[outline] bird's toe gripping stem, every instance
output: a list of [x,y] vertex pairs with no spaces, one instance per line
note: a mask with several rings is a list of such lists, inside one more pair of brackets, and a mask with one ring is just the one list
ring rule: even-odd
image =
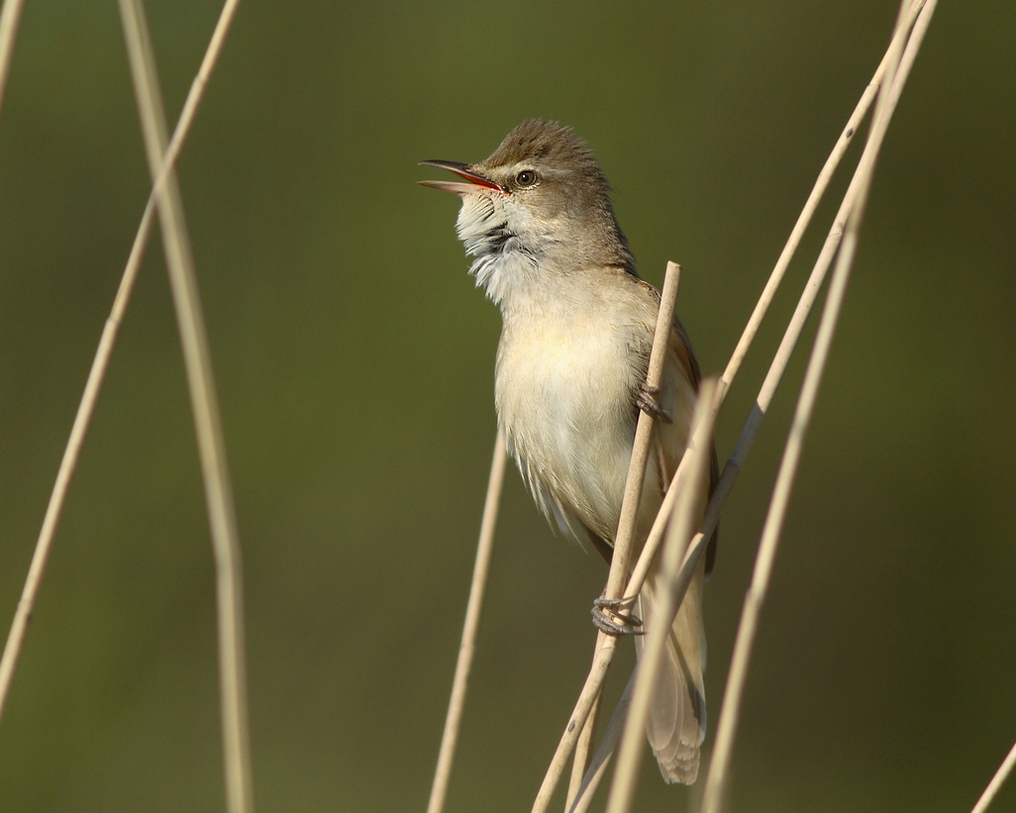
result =
[[627,635],[642,635],[642,620],[630,612],[636,599],[629,598],[608,599],[602,596],[594,600],[591,612],[593,623],[603,633],[614,636]]
[[662,388],[649,386],[648,383],[643,382],[639,386],[636,396],[636,404],[638,408],[655,419],[665,423],[672,423],[672,417],[669,412],[662,408],[656,397],[662,392]]

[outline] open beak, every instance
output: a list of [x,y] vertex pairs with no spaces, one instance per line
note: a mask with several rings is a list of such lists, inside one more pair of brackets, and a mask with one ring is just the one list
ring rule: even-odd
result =
[[428,160],[419,162],[423,165],[436,167],[447,170],[465,179],[469,183],[455,182],[422,180],[417,182],[425,186],[458,194],[465,194],[488,190],[503,192],[502,187],[487,179],[470,171],[469,164],[459,162],[439,160]]

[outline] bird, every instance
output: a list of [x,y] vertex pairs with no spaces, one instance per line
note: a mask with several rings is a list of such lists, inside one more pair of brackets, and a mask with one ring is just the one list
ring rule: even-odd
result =
[[[499,430],[539,509],[566,534],[588,538],[609,563],[618,525],[639,411],[650,411],[658,421],[636,522],[635,540],[641,545],[647,536],[687,444],[701,372],[686,332],[675,316],[669,338],[662,386],[650,391],[645,379],[661,299],[657,290],[638,276],[629,243],[618,224],[605,175],[590,146],[571,129],[553,121],[530,119],[514,128],[488,158],[476,163],[428,159],[420,164],[450,171],[460,180],[418,182],[461,197],[456,231],[472,261],[469,272],[502,314],[502,328],[495,365],[495,403]],[[692,784],[696,779],[706,727],[704,680],[706,649],[702,612],[703,580],[713,564],[715,535],[695,574],[671,631],[645,732],[666,782]],[[640,595],[636,618],[620,616],[621,626],[602,621],[611,632],[625,631],[624,619],[650,630],[663,584],[658,564],[653,566]],[[718,479],[714,448],[711,481]]]

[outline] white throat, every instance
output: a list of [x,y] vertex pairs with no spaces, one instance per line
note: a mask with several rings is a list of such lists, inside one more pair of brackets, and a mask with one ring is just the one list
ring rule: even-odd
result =
[[457,231],[468,255],[475,257],[469,272],[476,280],[477,286],[485,289],[487,295],[503,312],[513,296],[531,294],[543,286],[548,255],[559,242],[553,236],[554,224],[543,222],[533,217],[524,207],[516,205],[513,200],[483,193],[463,195],[457,222]]

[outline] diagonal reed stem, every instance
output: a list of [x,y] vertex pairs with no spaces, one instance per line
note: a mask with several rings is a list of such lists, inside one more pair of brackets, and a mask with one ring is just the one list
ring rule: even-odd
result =
[[[147,242],[155,209],[155,190],[154,186],[139,226],[110,314],[107,318],[58,471],[25,583],[0,662],[0,719],[4,710],[51,549],[68,490],[95,407],[121,323],[127,308]],[[193,83],[167,153],[162,162],[161,178],[165,177],[184,143],[212,70],[216,63],[239,0],[228,0],[225,4],[196,78]],[[0,15],[0,52],[9,58],[14,28],[13,17],[17,0],[7,0]],[[0,62],[0,95],[5,77],[4,66]]]
[[[226,797],[229,813],[246,813],[253,810],[247,707],[241,559],[233,500],[209,350],[180,192],[174,172],[167,171],[165,183],[155,192],[193,411],[215,559],[220,685]],[[158,181],[167,144],[165,118],[151,44],[140,0],[120,0],[120,10],[152,179]]]
[[598,747],[584,775],[570,804],[566,808],[566,813],[586,813],[592,802],[593,797],[604,775],[623,732],[633,690],[639,671],[639,663],[636,663],[628,682],[605,728]]
[[1014,745],[986,788],[973,809],[971,813],[985,813],[1016,766],[1016,745]]
[[440,813],[444,806],[465,700],[469,675],[475,650],[475,642],[490,563],[507,458],[506,447],[499,432],[496,442],[491,467],[466,615],[441,745],[430,797],[427,813]]
[[[632,454],[611,561],[609,574],[604,596],[608,599],[621,598],[627,580],[636,522],[655,421],[647,411],[641,410],[639,414]],[[651,390],[661,385],[669,340],[672,329],[678,287],[680,282],[681,266],[669,261],[662,291],[657,323],[652,347],[647,375],[647,387]]]
[[895,39],[885,87],[880,95],[879,108],[847,197],[851,200],[845,232],[811,356],[778,474],[768,515],[762,532],[755,570],[740,622],[702,806],[703,813],[718,813],[723,810],[741,704],[755,636],[803,447],[849,279],[874,167],[891,118],[935,8],[936,0],[915,0],[911,8],[920,11],[901,59],[902,40]]
[[595,731],[604,694],[600,692],[594,699],[593,704],[575,746],[571,772],[566,796],[565,811],[571,811],[583,788],[592,750]]
[[0,109],[2,109],[12,57],[22,10],[23,10],[24,0],[5,0],[0,11]]

